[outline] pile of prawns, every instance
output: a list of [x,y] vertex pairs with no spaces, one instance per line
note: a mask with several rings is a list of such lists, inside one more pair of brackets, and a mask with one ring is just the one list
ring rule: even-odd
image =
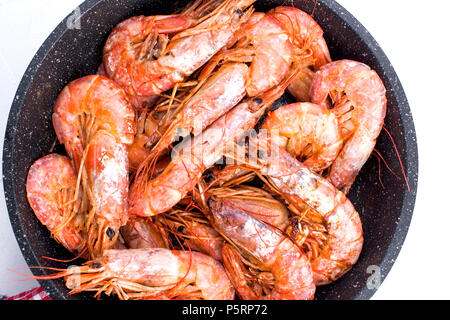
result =
[[[256,12],[252,6],[254,0],[197,0],[179,12],[169,15],[131,17],[116,26],[107,39],[98,73],[73,80],[62,90],[54,105],[52,120],[58,141],[64,145],[67,155],[50,154],[36,161],[29,170],[26,187],[29,203],[37,217],[57,241],[85,263],[41,278],[48,279],[64,277],[70,292],[95,291],[95,297],[114,294],[121,299],[239,299],[313,299],[316,287],[328,284],[341,277],[356,263],[364,243],[360,216],[346,196],[360,170],[370,155],[382,128],[386,111],[385,89],[378,75],[365,64],[349,60],[332,61],[321,28],[310,15],[294,7],[280,6],[265,12]],[[272,105],[286,90],[299,101],[271,110]]]

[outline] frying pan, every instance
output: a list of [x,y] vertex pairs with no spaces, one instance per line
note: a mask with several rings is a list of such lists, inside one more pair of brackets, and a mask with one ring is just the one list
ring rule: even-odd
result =
[[[415,129],[410,109],[399,79],[385,54],[369,33],[354,17],[334,0],[319,0],[314,8],[314,1],[292,1],[295,6],[309,13],[314,9],[314,17],[323,28],[333,61],[344,58],[356,60],[367,64],[379,74],[387,90],[388,103],[385,127],[378,139],[376,149],[382,156],[391,170],[375,156],[371,156],[359,174],[348,196],[361,216],[365,241],[360,257],[356,265],[340,279],[330,285],[318,287],[315,299],[369,299],[385,278],[396,259],[406,236],[412,215],[416,196],[418,173],[418,158]],[[56,137],[52,126],[51,117],[53,103],[64,86],[74,79],[96,72],[101,60],[102,48],[111,29],[122,20],[137,15],[169,14],[185,5],[188,1],[175,1],[170,6],[166,0],[87,0],[65,18],[44,42],[32,60],[21,81],[9,114],[3,150],[4,191],[11,223],[16,237],[28,266],[48,266],[65,268],[82,262],[76,260],[66,264],[41,258],[45,256],[61,259],[72,259],[71,254],[51,238],[48,229],[40,224],[27,202],[25,186],[28,169],[35,160],[49,153]],[[62,279],[39,281],[51,299],[92,299],[91,294],[69,295]],[[256,10],[265,10],[287,3],[281,0],[262,0],[255,3]],[[34,275],[47,275],[48,271],[32,268]],[[64,153],[63,147],[57,145],[54,151]],[[285,95],[285,102],[291,102],[290,97]],[[403,170],[408,183],[403,177]]]

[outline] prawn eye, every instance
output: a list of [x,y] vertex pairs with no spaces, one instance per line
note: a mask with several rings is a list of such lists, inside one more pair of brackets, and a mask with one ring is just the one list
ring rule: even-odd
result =
[[215,176],[215,175],[211,170],[207,170],[204,175],[205,182],[210,182],[214,180]]
[[243,13],[244,12],[240,9],[236,9],[235,12],[236,13],[239,15],[242,15]]
[[92,269],[99,269],[103,266],[98,262],[93,262],[89,264],[89,267]]
[[210,209],[211,207],[214,203],[215,202],[211,199],[213,198],[208,198],[207,203],[207,205]]
[[264,101],[263,100],[262,98],[257,98],[253,99],[253,101],[254,103],[259,105],[260,104]]
[[108,228],[106,231],[107,236],[111,239],[115,236],[115,232],[112,228]]

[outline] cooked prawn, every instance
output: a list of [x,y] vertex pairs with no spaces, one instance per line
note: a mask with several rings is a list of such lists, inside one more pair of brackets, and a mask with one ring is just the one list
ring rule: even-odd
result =
[[160,16],[137,16],[129,18],[119,24],[113,29],[106,42],[103,51],[103,68],[99,70],[111,79],[115,81],[123,87],[132,100],[134,106],[139,107],[150,102],[153,95],[140,95],[139,80],[145,76],[145,65],[158,58],[165,48],[169,40],[167,34],[179,32],[189,27],[194,22],[182,14],[178,15]]
[[315,172],[319,172],[329,167],[337,157],[342,148],[343,141],[337,117],[333,113],[323,106],[310,103],[295,103],[283,106],[273,111],[269,112],[261,129],[266,130],[268,135],[279,145],[298,158],[306,166]]
[[[70,161],[66,156],[55,154],[50,154],[35,161],[28,171],[26,186],[27,197],[30,205],[39,221],[48,228],[54,238],[71,252],[77,255],[82,253],[86,248],[86,234],[83,229],[84,221],[84,215],[81,214],[80,209],[82,205],[80,200],[76,195],[77,177]],[[69,220],[67,218],[73,215],[73,219]]]
[[78,172],[85,147],[89,144],[90,139],[94,136],[97,131],[104,130],[114,135],[118,142],[128,145],[133,142],[135,132],[134,115],[134,111],[124,90],[117,84],[113,81],[105,77],[98,75],[90,75],[75,80],[66,85],[59,95],[55,103],[52,116],[53,124],[59,142],[64,145],[67,152],[70,157],[74,162],[76,171]]
[[170,250],[162,248],[150,248],[148,249],[106,250],[102,256],[79,267],[72,267],[53,276],[53,278],[60,277],[65,277],[67,287],[71,289],[71,294],[87,291],[96,291],[95,297],[103,293],[108,295],[115,294],[120,299],[193,299],[216,300],[230,300],[234,298],[234,290],[221,264],[214,259],[201,253],[195,252]]
[[81,178],[81,188],[79,192],[84,202],[88,199],[85,228],[88,235],[87,244],[91,257],[95,257],[106,248],[112,248],[117,238],[119,227],[125,223],[128,217],[127,210],[128,176],[128,158],[126,146],[132,143],[135,131],[134,116],[134,111],[124,90],[112,80],[99,75],[93,75],[80,78],[69,83],[59,95],[55,103],[52,117],[55,130],[58,140],[64,145],[67,152],[74,164],[74,168]]
[[292,66],[293,58],[293,46],[287,33],[276,19],[262,12],[254,12],[247,21],[235,35],[230,44],[215,56],[211,60],[201,73],[207,73],[209,69],[222,62],[236,61],[250,63],[249,75],[246,84],[246,89],[247,95],[251,97],[259,95],[272,88],[278,85],[287,75]]
[[270,185],[289,203],[304,215],[303,219],[311,217],[323,225],[326,229],[326,240],[319,249],[317,254],[312,256],[311,265],[314,275],[315,285],[324,285],[336,280],[346,273],[357,261],[363,246],[363,233],[361,221],[359,215],[348,198],[327,180],[311,171],[304,165],[282,148],[275,145],[270,145],[270,152],[277,152],[276,161],[265,161],[260,172],[269,179]]
[[[138,17],[119,25],[110,38],[105,47],[103,60],[108,76],[117,74],[114,78],[127,86],[134,96],[143,97],[152,97],[171,88],[177,83],[182,82],[209,59],[228,42],[235,32],[245,20],[247,16],[242,12],[255,1],[253,0],[227,0],[220,3],[216,0],[210,0],[205,3],[198,1],[193,6],[200,7],[189,13],[197,17],[203,13],[207,13],[203,18],[197,20],[193,25],[182,15],[163,17]],[[154,44],[158,52],[157,56],[153,58],[149,45],[148,37],[154,37],[159,33],[165,33],[183,29],[168,41],[166,36],[163,48],[154,38]],[[136,36],[138,38],[139,50],[145,59],[136,58],[133,48]],[[119,67],[123,56],[126,61],[125,67],[121,72]],[[125,28],[132,28],[132,32]],[[117,51],[112,49],[117,47]]]
[[[342,131],[345,145],[331,167],[328,179],[340,190],[347,194],[359,171],[367,160],[376,144],[376,140],[382,129],[386,112],[386,90],[378,74],[368,66],[362,63],[349,60],[340,60],[325,65],[315,74],[311,86],[311,96],[312,102],[328,107],[337,115]],[[327,97],[331,97],[332,103],[331,106]]]
[[[227,205],[221,199],[215,200],[209,199],[209,203],[213,224],[218,231],[238,249],[234,248],[227,244],[222,248],[225,269],[229,275],[238,295],[242,299],[313,299],[315,287],[310,263],[300,249],[285,235],[278,229],[267,224],[257,219],[243,211]],[[245,269],[245,264],[250,265],[253,272]]]

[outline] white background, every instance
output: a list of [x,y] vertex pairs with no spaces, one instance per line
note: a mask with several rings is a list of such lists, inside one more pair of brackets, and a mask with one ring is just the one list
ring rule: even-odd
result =
[[[392,63],[406,92],[412,111],[418,138],[419,156],[419,180],[416,205],[410,229],[403,247],[395,264],[373,299],[450,299],[450,278],[447,274],[450,266],[449,241],[450,210],[447,206],[450,199],[449,133],[450,127],[450,62],[450,19],[448,15],[450,7],[449,0],[341,0],[337,1],[361,22],[378,42]],[[82,1],[78,0],[0,0],[0,152],[3,153],[3,138],[10,106],[23,74],[36,51],[58,23],[76,8]],[[8,270],[26,266],[12,231],[2,189],[0,195],[0,294],[12,295],[37,286],[36,281],[19,282],[20,277]]]

